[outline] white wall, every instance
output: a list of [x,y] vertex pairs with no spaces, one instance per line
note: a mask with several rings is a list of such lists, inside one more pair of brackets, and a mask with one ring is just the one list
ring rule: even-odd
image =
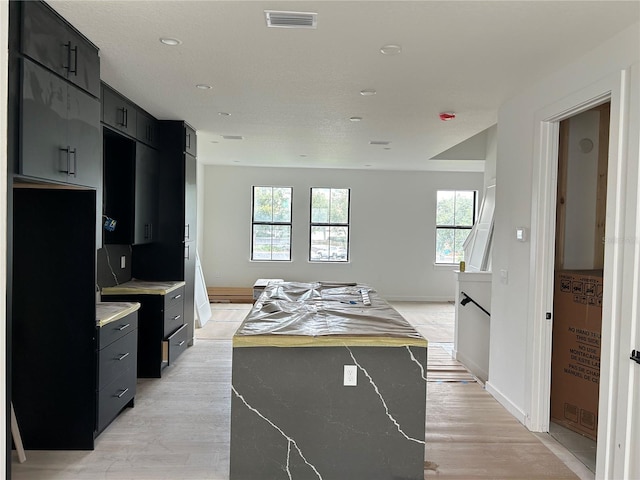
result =
[[[597,181],[598,177],[599,121],[600,115],[599,111],[588,111],[571,118],[569,122],[567,174],[565,236],[565,245],[563,257],[565,269],[590,269],[594,268]],[[590,139],[593,146],[591,151],[585,152],[580,149],[580,143],[581,139]]]
[[497,150],[497,125],[494,125],[487,130],[486,153],[485,157],[484,180],[484,187],[495,184],[496,180]]
[[[611,150],[617,155],[609,160],[611,168],[632,172],[631,179],[626,173],[629,187],[625,190],[614,184],[608,199],[607,231],[624,235],[624,223],[629,221],[630,244],[623,247],[628,250],[638,249],[637,222],[631,214],[624,220],[624,210],[636,212],[638,183],[637,170],[637,147],[639,140],[637,121],[639,83],[637,72],[624,87],[631,91],[631,97],[621,94],[622,71],[635,64],[636,73],[640,59],[639,48],[640,24],[636,24],[591,52],[505,103],[499,110],[498,122],[497,191],[494,234],[490,368],[487,389],[521,421],[527,424],[539,408],[532,399],[531,388],[537,376],[547,374],[538,372],[540,365],[532,348],[533,338],[531,324],[544,322],[544,313],[535,318],[536,308],[542,309],[548,306],[535,304],[533,275],[535,266],[546,259],[533,257],[543,234],[532,229],[529,242],[523,243],[515,240],[515,226],[535,225],[538,205],[534,203],[538,187],[533,174],[545,153],[541,141],[540,112],[546,112],[550,105],[565,104],[575,97],[578,103],[589,99],[580,97],[582,92],[604,82],[605,88],[612,91],[612,119],[628,129],[623,136],[612,135]],[[637,329],[637,304],[633,295],[620,295],[619,285],[638,286],[636,273],[640,268],[640,257],[636,254],[627,264],[619,265],[624,256],[605,252],[605,310],[617,316],[610,347],[603,344],[600,427],[605,434],[598,439],[598,477],[623,478],[614,474],[640,446],[636,444],[625,444],[624,437],[611,430],[613,424],[627,425],[632,416],[622,408],[616,412],[613,399],[634,399],[627,391],[630,381],[623,376],[629,369],[628,351],[619,353],[621,332]],[[622,248],[621,241],[612,240],[605,248],[609,251]],[[628,144],[635,145],[635,157],[627,156]],[[540,179],[541,184],[552,182],[552,174]],[[619,312],[625,310],[636,314],[622,316]],[[617,207],[611,199],[621,202]],[[628,122],[629,116],[637,120]],[[613,447],[619,442],[622,448]],[[607,277],[608,267],[612,273]]]
[[[483,173],[407,172],[356,170],[261,168],[206,166],[204,170],[204,206],[204,242],[199,247],[207,286],[232,286],[251,287],[257,278],[283,278],[290,281],[312,281],[321,280],[356,281],[369,284],[389,300],[410,300],[437,301],[453,299],[455,294],[454,267],[434,266],[435,234],[435,206],[437,189],[477,189],[482,196]],[[292,262],[249,262],[251,233],[251,189],[252,185],[292,186],[294,191],[293,206]],[[310,263],[308,259],[309,189],[313,187],[351,188],[350,262],[345,264]]]

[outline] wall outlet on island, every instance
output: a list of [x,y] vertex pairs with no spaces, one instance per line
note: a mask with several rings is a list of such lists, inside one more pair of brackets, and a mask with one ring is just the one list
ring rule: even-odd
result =
[[357,365],[344,365],[344,377],[343,386],[357,386]]
[[124,255],[122,255],[120,261],[120,268],[122,269],[126,268],[126,256]]

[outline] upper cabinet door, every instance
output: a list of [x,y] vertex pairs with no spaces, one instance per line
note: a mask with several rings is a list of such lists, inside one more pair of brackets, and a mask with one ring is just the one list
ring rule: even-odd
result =
[[186,124],[185,125],[185,147],[184,151],[189,154],[193,156],[197,156],[197,143],[196,134],[195,130]]
[[106,124],[132,137],[136,137],[137,126],[136,125],[137,119],[136,117],[137,113],[135,105],[108,87],[104,85],[102,87],[102,121]]
[[159,180],[159,157],[156,151],[139,142],[136,142],[135,175],[135,180],[134,233],[133,244],[142,244],[154,242],[158,236],[158,202]]
[[136,114],[136,139],[155,148],[159,148],[159,130],[157,121],[153,118],[139,109]]
[[19,173],[23,175],[63,182],[67,181],[68,171],[73,170],[71,146],[67,142],[67,83],[49,71],[25,59],[22,71],[20,152]]
[[36,1],[27,1],[22,3],[23,12],[22,45],[22,52],[34,60],[96,97],[100,96],[100,68],[97,48],[88,41],[54,12],[44,3]]
[[22,73],[22,106],[20,142],[21,149],[19,173],[26,176],[84,186],[97,187],[101,185],[102,174],[100,145],[99,104],[98,100],[63,80],[46,69],[24,58]]

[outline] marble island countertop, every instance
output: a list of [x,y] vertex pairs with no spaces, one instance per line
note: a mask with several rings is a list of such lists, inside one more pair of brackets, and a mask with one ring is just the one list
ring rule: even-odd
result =
[[101,327],[126,316],[138,310],[141,305],[137,302],[98,302],[96,305],[96,325]]
[[427,341],[392,307],[372,289],[364,285],[350,284],[346,285],[334,284],[284,282],[267,286],[233,337],[233,347],[270,346],[295,347],[302,346],[427,346]]
[[165,295],[185,285],[185,281],[150,281],[134,279],[129,281],[112,287],[104,287],[100,290],[102,295],[118,295],[129,294],[133,295],[138,294],[161,295]]

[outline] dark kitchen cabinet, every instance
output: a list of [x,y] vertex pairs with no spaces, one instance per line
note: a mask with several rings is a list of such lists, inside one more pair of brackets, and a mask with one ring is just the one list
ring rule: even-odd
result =
[[159,129],[158,121],[141,110],[137,110],[136,115],[137,122],[136,131],[136,139],[154,148],[158,148],[160,143],[159,132],[158,127]]
[[156,238],[158,225],[158,203],[159,199],[158,195],[159,179],[159,157],[158,152],[145,145],[138,142],[136,146],[135,171],[134,220],[134,233],[133,244],[141,244],[153,242]]
[[147,146],[105,128],[103,139],[104,145],[104,215],[116,221],[115,229],[104,233],[105,244],[141,245],[153,242],[158,234],[158,221],[159,153]]
[[102,300],[108,302],[137,302],[141,305],[138,316],[137,377],[142,378],[160,378],[164,369],[175,362],[178,356],[187,348],[188,343],[183,315],[184,286],[183,282],[149,282],[133,280],[122,284],[102,289]]
[[12,210],[11,235],[13,269],[8,282],[11,286],[11,342],[11,396],[25,449],[71,449],[76,450],[93,449],[96,427],[97,358],[95,285],[96,271],[95,217],[96,191],[87,189],[35,188],[21,188],[16,184],[12,193]]
[[100,133],[99,116],[100,106],[97,100],[40,66],[25,58],[22,62],[20,156],[18,173],[26,176],[83,186],[97,187],[101,185],[102,168],[100,153]]
[[134,104],[114,90],[102,83],[102,122],[114,128],[123,133],[135,138],[137,130],[137,110]]
[[[123,313],[112,314],[113,320],[98,326],[98,372],[97,413],[97,433],[102,432],[126,406],[133,407],[136,390],[137,367],[138,313],[139,304],[131,303],[121,303]],[[103,308],[106,304],[98,304],[98,308]]]
[[195,285],[196,243],[197,234],[196,223],[196,172],[197,166],[196,157],[186,152],[190,141],[192,151],[196,143],[194,130],[183,121],[159,120],[161,137],[161,158],[159,176],[159,228],[154,231],[154,243],[133,248],[133,259],[132,274],[134,278],[156,280],[181,280],[185,281],[184,294],[184,322],[187,326],[187,335],[189,344],[193,344],[193,336],[195,317],[194,303]]
[[100,66],[97,48],[81,34],[71,26],[46,4],[38,1],[27,1],[22,3],[22,34],[21,39],[22,53],[58,75],[66,79],[95,97],[99,97],[100,91]]

